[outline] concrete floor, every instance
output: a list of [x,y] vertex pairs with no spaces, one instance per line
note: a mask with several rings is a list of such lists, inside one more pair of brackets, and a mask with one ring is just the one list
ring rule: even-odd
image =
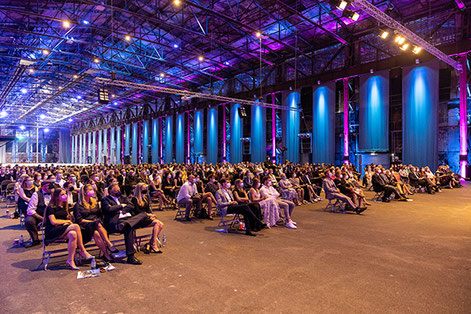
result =
[[461,189],[448,190],[432,196],[425,194],[413,195],[414,202],[404,203],[394,201],[388,204],[376,203],[363,215],[337,214],[322,212],[325,202],[295,208],[293,218],[298,224],[298,231],[280,227],[264,231],[255,238],[237,234],[222,234],[215,232],[216,221],[199,221],[184,223],[173,221],[173,211],[157,213],[165,225],[168,244],[163,255],[138,255],[145,264],[138,266],[116,263],[116,270],[91,279],[76,280],[76,272],[62,268],[65,259],[54,259],[51,271],[34,271],[40,263],[41,248],[30,249],[12,248],[13,239],[26,232],[15,226],[20,221],[0,218],[0,313],[172,313],[195,312],[220,313],[230,312],[339,313],[471,313],[471,184]]

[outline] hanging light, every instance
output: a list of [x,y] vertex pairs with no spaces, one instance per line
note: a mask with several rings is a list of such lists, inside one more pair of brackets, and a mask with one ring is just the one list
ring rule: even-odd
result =
[[125,35],[125,40],[129,42],[131,41],[131,36],[129,35]]
[[32,73],[30,74],[34,73],[34,69],[30,68],[29,71],[29,73]]
[[63,27],[66,28],[70,28],[71,24],[70,21],[66,20],[65,19],[62,23]]
[[412,52],[415,54],[417,54],[421,52],[422,48],[418,46],[416,46],[414,45]]
[[398,44],[399,45],[403,45],[405,41],[405,38],[400,35],[397,35],[394,40],[394,42]]
[[329,2],[331,6],[331,7],[335,7],[340,10],[343,11],[351,2],[352,1],[340,0],[330,0]]
[[181,0],[174,0],[173,3],[175,6],[180,6],[181,4]]
[[258,31],[257,33],[256,31],[256,36],[257,38],[261,38],[261,34],[262,35],[260,31]]
[[358,13],[351,10],[346,9],[345,11],[344,9],[342,16],[350,19],[354,21],[357,21],[359,18],[360,17]]
[[93,62],[98,64],[100,62],[99,58],[95,58],[94,57]]
[[4,110],[3,109],[0,113],[0,118],[3,118],[7,116],[9,114]]
[[25,130],[27,128],[23,125],[21,125],[20,128],[21,130]]
[[43,49],[42,52],[44,55],[48,55],[49,54],[49,50],[45,49]]
[[200,62],[204,61],[204,57],[203,56],[199,56],[198,59]]
[[399,48],[403,51],[409,50],[408,49],[410,45],[407,43],[406,43]]
[[378,33],[379,37],[383,39],[384,39],[388,38],[389,34],[390,33],[386,30],[380,29]]

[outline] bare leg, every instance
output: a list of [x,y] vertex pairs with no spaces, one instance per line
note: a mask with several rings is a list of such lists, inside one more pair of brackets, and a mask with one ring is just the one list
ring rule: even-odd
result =
[[109,260],[111,259],[111,257],[108,252],[105,243],[100,234],[98,231],[95,231],[93,236],[95,243],[99,248],[105,257]]
[[68,258],[67,263],[72,267],[76,267],[75,260],[75,254],[77,246],[77,235],[75,231],[73,230],[69,231],[68,231],[67,235],[68,239]]
[[111,248],[113,247],[113,245],[110,241],[106,230],[102,225],[101,223],[99,224],[98,225],[97,230],[102,240],[106,246],[106,247]]
[[160,249],[158,249],[157,240],[160,233],[163,228],[163,224],[162,222],[158,220],[154,220],[152,223],[153,228],[152,230],[152,234],[150,242],[152,248],[157,251]]
[[88,253],[83,244],[83,240],[81,231],[79,225],[75,224],[71,224],[68,229],[70,228],[71,230],[75,231],[75,232],[77,236],[77,247],[78,247],[80,251],[80,255],[85,258],[89,258],[91,255]]

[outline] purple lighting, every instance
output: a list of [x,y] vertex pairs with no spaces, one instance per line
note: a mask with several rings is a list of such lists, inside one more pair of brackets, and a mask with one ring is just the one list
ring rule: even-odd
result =
[[459,60],[463,69],[459,71],[459,81],[460,109],[459,113],[460,113],[460,169],[460,175],[464,178],[466,173],[467,159],[467,54],[459,55]]
[[464,9],[465,7],[464,3],[460,0],[455,0],[455,2],[459,8],[460,9]]
[[344,159],[344,163],[348,163],[349,161],[349,146],[348,148],[349,140],[349,120],[348,116],[349,112],[349,106],[348,102],[349,98],[349,93],[348,78],[344,78],[343,81],[344,106]]
[[[272,108],[272,161],[275,162],[276,162],[276,115],[275,108]],[[275,105],[275,93],[272,93],[272,104]]]
[[222,160],[224,164],[226,161],[226,106],[224,103],[222,107],[223,113],[223,153]]

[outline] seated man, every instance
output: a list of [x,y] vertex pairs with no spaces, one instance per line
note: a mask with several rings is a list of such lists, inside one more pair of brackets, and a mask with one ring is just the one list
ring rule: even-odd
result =
[[38,236],[38,224],[42,222],[45,209],[48,205],[51,198],[52,193],[54,190],[54,186],[52,181],[43,181],[41,184],[41,189],[33,194],[28,205],[27,211],[27,215],[25,219],[25,227],[31,238],[31,243],[27,244],[25,247],[29,248],[40,244]]
[[379,167],[375,167],[374,169],[374,173],[372,177],[372,182],[374,191],[377,192],[382,192],[384,191],[382,199],[383,202],[389,202],[389,196],[393,193],[395,193],[395,198],[399,200],[400,201],[407,201],[407,200],[400,192],[397,188],[389,184],[389,182],[386,176],[384,174],[384,176],[380,173],[380,169]]
[[191,221],[191,218],[189,217],[192,206],[195,204],[197,205],[197,212],[200,212],[201,204],[201,199],[198,195],[197,188],[195,184],[195,178],[192,174],[188,176],[188,181],[183,184],[178,193],[177,198],[177,202],[178,206],[185,207],[186,210],[185,215],[185,220]]
[[132,208],[127,207],[127,200],[121,196],[121,192],[117,183],[113,183],[109,186],[108,191],[109,195],[103,198],[101,202],[104,219],[104,228],[110,233],[120,233],[124,234],[127,259],[127,263],[137,265],[143,264],[143,263],[134,256],[135,252],[134,243],[135,245],[135,230],[139,228],[146,227],[152,223],[152,219],[144,212],[135,214]]
[[414,187],[424,187],[426,188],[428,193],[430,194],[434,194],[432,187],[427,180],[424,179],[419,177],[417,173],[418,173],[418,168],[411,167],[410,169],[409,176],[410,185]]
[[336,186],[333,180],[334,176],[330,170],[326,170],[328,171],[325,174],[325,178],[323,182],[323,187],[326,197],[326,199],[331,200],[336,199],[340,200],[344,202],[348,205],[349,209],[353,210],[358,214],[366,210],[366,207],[357,207],[357,205],[347,196],[341,193],[340,192],[338,188]]

